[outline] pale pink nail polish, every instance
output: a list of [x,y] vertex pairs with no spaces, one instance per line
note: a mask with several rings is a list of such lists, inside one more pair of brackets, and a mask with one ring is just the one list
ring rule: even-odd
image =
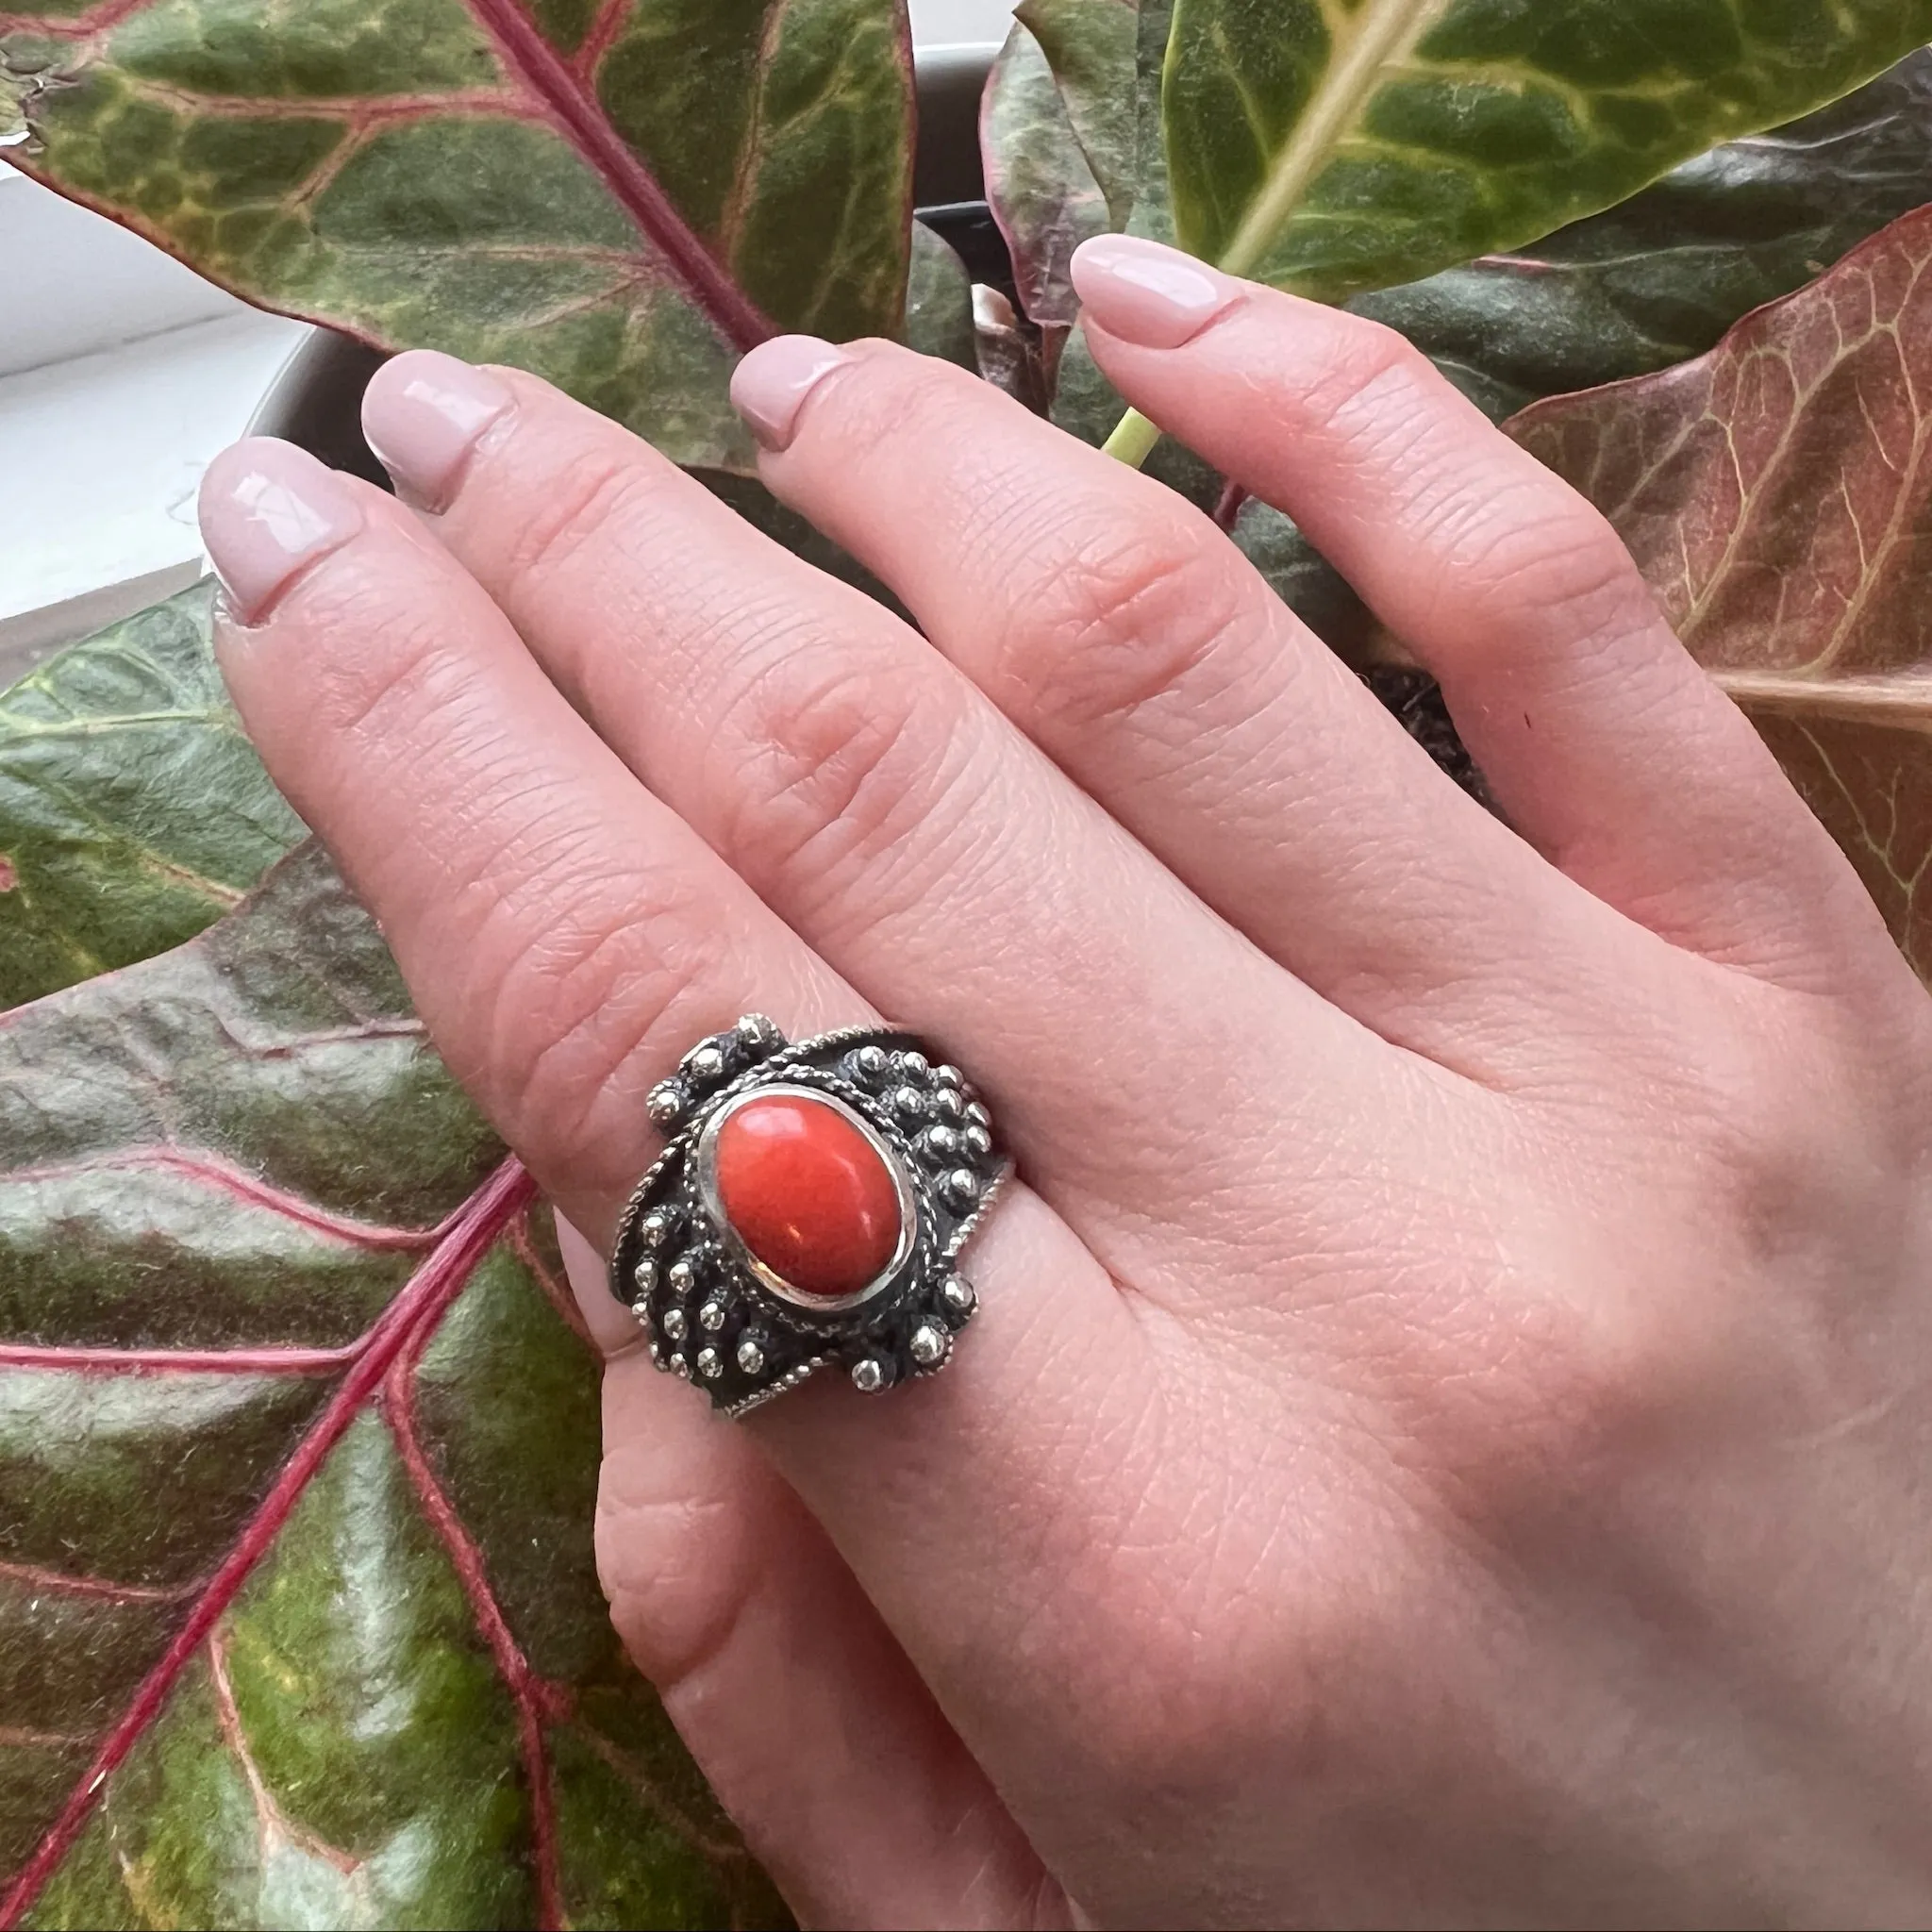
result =
[[1137,346],[1171,350],[1185,345],[1241,299],[1242,285],[1180,251],[1141,238],[1108,234],[1089,240],[1074,252],[1071,265],[1074,285],[1089,315],[1107,332]]
[[790,447],[804,403],[824,378],[854,358],[828,342],[806,335],[780,336],[751,350],[739,364],[731,383],[731,402],[763,448],[774,454]]
[[405,497],[420,508],[441,512],[455,494],[471,454],[487,430],[514,408],[514,396],[508,385],[492,374],[437,351],[411,351],[389,361],[369,383],[361,409],[365,437]]
[[217,456],[204,477],[199,499],[200,529],[216,571],[240,619],[249,623],[262,616],[299,574],[352,538],[362,527],[362,510],[342,480],[312,457],[291,444],[270,439],[249,439]]

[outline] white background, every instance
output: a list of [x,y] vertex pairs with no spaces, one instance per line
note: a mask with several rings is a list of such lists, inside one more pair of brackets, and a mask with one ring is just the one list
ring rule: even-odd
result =
[[[47,644],[80,635],[192,581],[204,567],[192,512],[201,474],[210,457],[243,431],[264,392],[306,332],[301,325],[247,308],[135,237],[0,166],[0,258],[8,267],[0,296],[0,686]],[[909,0],[917,49],[998,43],[1014,0]]]

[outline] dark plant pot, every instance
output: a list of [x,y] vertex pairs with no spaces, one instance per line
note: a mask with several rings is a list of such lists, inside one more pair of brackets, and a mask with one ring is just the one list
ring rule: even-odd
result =
[[[955,47],[921,60],[917,81],[920,128],[914,187],[920,219],[949,242],[963,258],[975,281],[1008,285],[1010,274],[1003,243],[984,201],[978,134],[978,106],[990,65],[990,53]],[[250,433],[292,441],[332,466],[387,487],[387,476],[360,434],[359,409],[362,391],[386,354],[332,330],[318,328],[297,348],[267,391],[250,425]]]

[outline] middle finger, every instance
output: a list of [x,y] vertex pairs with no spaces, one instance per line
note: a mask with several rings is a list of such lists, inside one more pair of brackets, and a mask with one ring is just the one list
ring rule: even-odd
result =
[[1241,553],[1181,496],[1040,421],[989,384],[886,342],[833,350],[792,337],[763,346],[742,364],[734,390],[751,418],[771,408],[764,481],[888,582],[931,639],[1034,741],[1201,896],[1305,982],[1389,1039],[1476,1077],[1506,1082],[1525,1064],[1544,1070],[1545,1043],[1524,1053],[1513,1026],[1527,968],[1558,991],[1591,978],[1607,923],[1598,906],[1444,776],[1348,670],[1286,608]]

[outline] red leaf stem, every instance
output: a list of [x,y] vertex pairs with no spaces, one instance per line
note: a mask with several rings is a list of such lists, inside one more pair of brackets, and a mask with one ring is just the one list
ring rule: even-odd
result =
[[518,1223],[510,1237],[510,1245],[518,1259],[528,1271],[560,1318],[584,1345],[595,1355],[602,1354],[591,1333],[575,1292],[566,1281],[558,1281],[530,1238],[528,1221],[526,1217]]
[[0,1344],[0,1367],[68,1371],[97,1374],[192,1373],[277,1375],[324,1374],[357,1357],[367,1343],[367,1337],[335,1349],[275,1348],[227,1350],[125,1349],[15,1344]]
[[569,1710],[569,1693],[539,1677],[523,1653],[495,1597],[482,1552],[441,1486],[417,1431],[413,1407],[416,1371],[437,1324],[437,1315],[427,1312],[413,1328],[384,1379],[380,1402],[402,1460],[426,1515],[442,1542],[517,1713],[520,1749],[530,1803],[532,1853],[538,1899],[538,1921],[542,1932],[561,1932],[565,1920],[559,1878],[557,1827],[544,1730],[545,1720]]
[[671,262],[718,325],[741,353],[774,334],[774,325],[743,293],[680,215],[653,175],[617,134],[583,76],[558,54],[515,0],[469,0],[475,16],[496,42],[508,65],[547,107],[560,131],[597,172],[643,233]]
[[107,1781],[162,1709],[179,1675],[273,1542],[324,1460],[418,1329],[433,1327],[461,1292],[476,1266],[535,1194],[534,1185],[519,1161],[504,1162],[447,1224],[447,1232],[361,1343],[341,1386],[310,1427],[212,1575],[164,1656],[142,1681],[0,1907],[0,1932],[18,1924],[88,1824]]
[[1242,485],[1229,479],[1225,484],[1213,513],[1213,521],[1222,531],[1231,534],[1251,494]]

